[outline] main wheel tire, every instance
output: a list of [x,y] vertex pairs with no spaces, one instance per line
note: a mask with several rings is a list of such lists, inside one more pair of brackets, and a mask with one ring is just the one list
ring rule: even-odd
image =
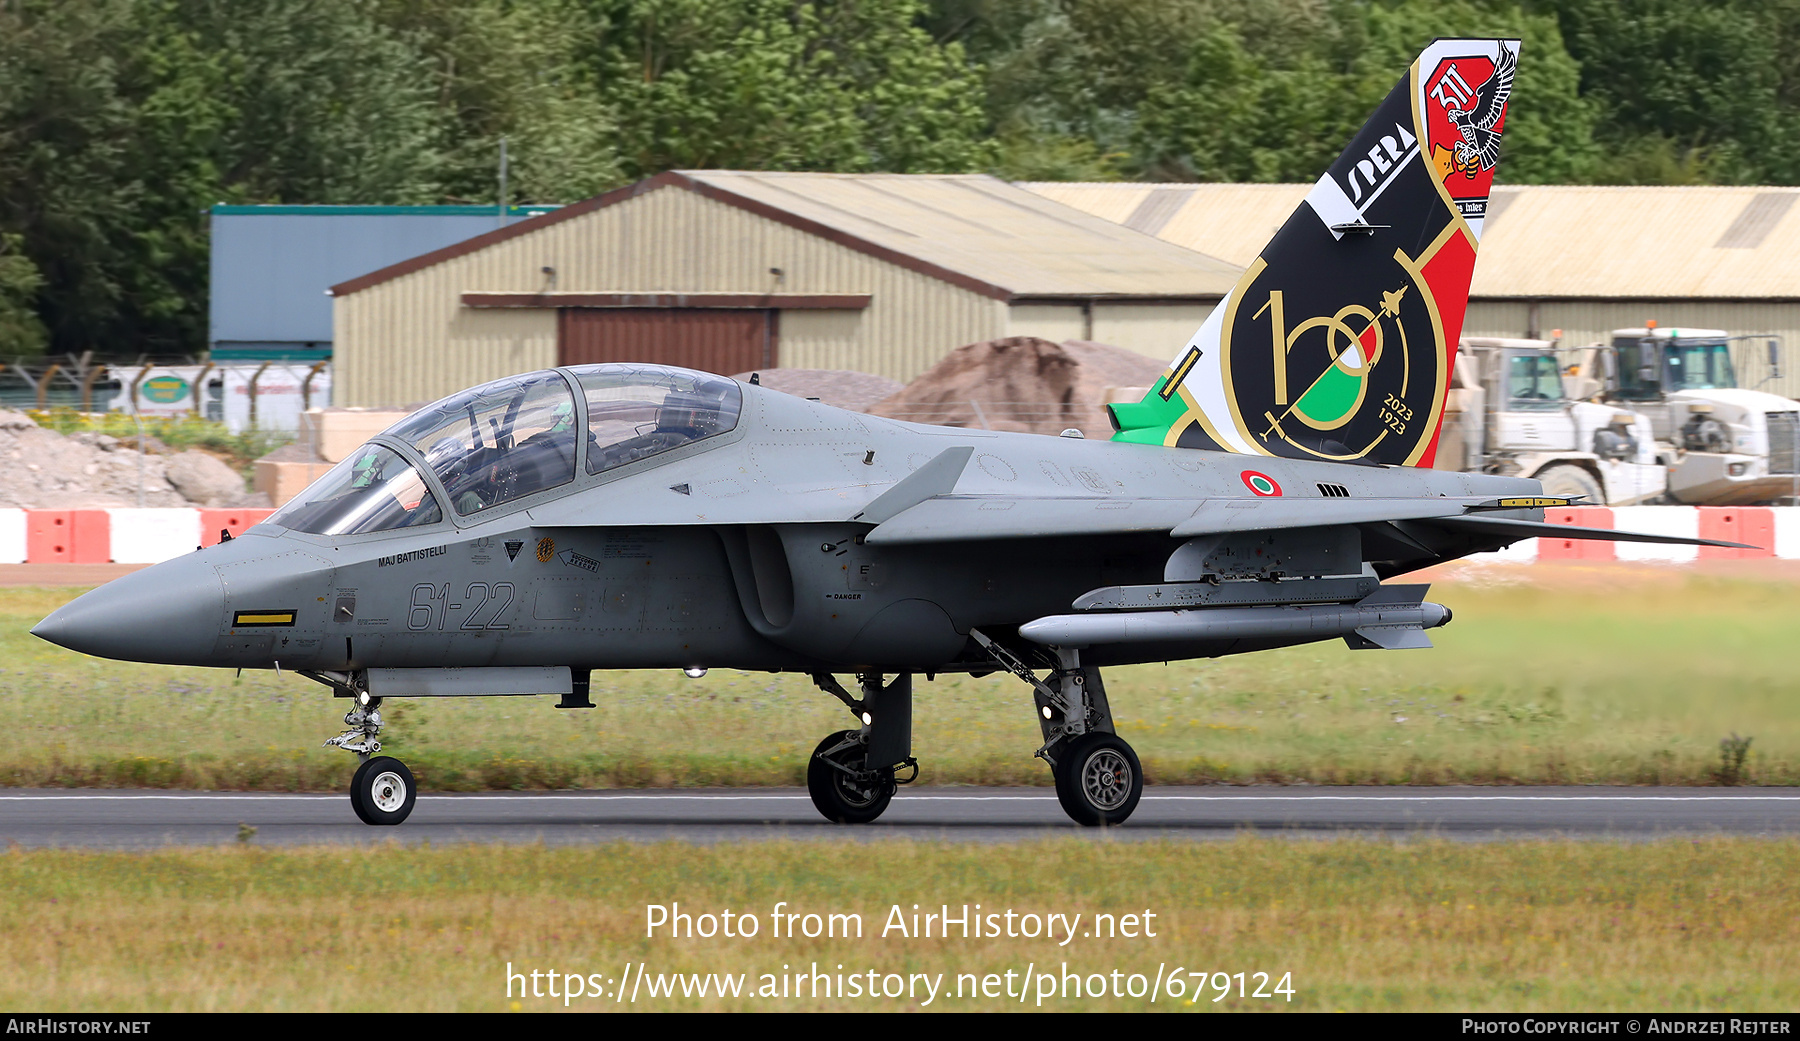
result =
[[368,814],[360,794],[362,788],[362,784],[373,758],[360,763],[354,775],[350,785],[350,799],[353,811],[361,822],[373,826],[377,821],[372,820]]
[[1605,505],[1604,491],[1591,473],[1581,467],[1564,463],[1550,466],[1536,474],[1546,496],[1565,498],[1586,497],[1586,503],[1592,505]]
[[862,787],[846,773],[832,766],[825,758],[825,753],[856,733],[846,730],[827,736],[816,748],[808,763],[807,782],[810,796],[820,813],[833,823],[862,824],[874,821],[885,811],[896,789],[892,766],[878,770],[872,786]]
[[1092,733],[1077,739],[1060,755],[1053,774],[1060,803],[1072,820],[1084,826],[1116,825],[1124,822],[1134,811],[1142,793],[1143,779],[1141,765],[1131,746],[1114,734]]
[[412,774],[400,760],[385,756],[371,759],[357,773],[352,792],[353,805],[358,808],[360,817],[368,824],[379,826],[398,825],[410,815],[416,802],[417,788]]

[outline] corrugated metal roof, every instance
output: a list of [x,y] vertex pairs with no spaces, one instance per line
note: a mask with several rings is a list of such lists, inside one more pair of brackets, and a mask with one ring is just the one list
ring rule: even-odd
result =
[[988,283],[1022,297],[1147,297],[1220,296],[1231,288],[1240,273],[1237,266],[1094,216],[987,175],[922,175],[680,171],[690,179]]
[[933,175],[672,171],[332,286],[334,295],[349,295],[488,247],[670,188],[708,196],[842,245],[997,299],[1040,298],[1217,299],[1231,289],[1241,272],[1237,266],[1056,202],[987,175]]
[[[1470,294],[1475,297],[1642,299],[1737,298],[1800,299],[1800,210],[1792,205],[1800,189],[1754,187],[1496,186]],[[1188,192],[1177,210],[1162,219],[1159,238],[1241,265],[1250,264],[1272,233],[1303,200],[1310,185],[1028,183],[1019,185],[1043,197],[1124,224],[1172,192]]]

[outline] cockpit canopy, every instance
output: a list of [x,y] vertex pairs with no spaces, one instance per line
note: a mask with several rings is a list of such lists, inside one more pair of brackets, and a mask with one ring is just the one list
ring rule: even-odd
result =
[[556,372],[538,372],[493,382],[445,399],[417,413],[386,431],[388,436],[408,442],[442,481],[450,504],[459,515],[468,516],[530,494],[569,482],[574,476],[577,425],[573,397],[566,380]]
[[[606,364],[531,373],[488,383],[441,400],[391,427],[383,436],[405,442],[419,455],[414,462],[375,442],[364,446],[270,518],[272,523],[317,534],[352,534],[433,523],[444,516],[417,466],[420,461],[436,475],[454,512],[465,517],[575,480],[578,443],[586,442],[586,473],[597,474],[735,429],[742,410],[741,390],[734,381],[709,374],[652,365]],[[583,399],[580,411],[566,375],[573,377]]]
[[270,522],[298,531],[329,535],[351,535],[435,523],[444,516],[418,469],[393,450],[372,442],[358,449],[269,518]]
[[585,399],[589,429],[586,468],[591,475],[734,429],[742,410],[741,390],[735,381],[705,373],[654,366],[594,365],[573,368]]

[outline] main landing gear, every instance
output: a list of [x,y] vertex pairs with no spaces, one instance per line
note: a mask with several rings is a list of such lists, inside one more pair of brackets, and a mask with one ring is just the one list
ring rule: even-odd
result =
[[[807,786],[813,802],[821,814],[834,823],[861,824],[872,822],[886,810],[899,784],[911,783],[918,775],[917,761],[910,754],[911,674],[900,674],[884,685],[881,674],[858,675],[862,699],[855,699],[831,674],[814,674],[813,681],[822,689],[841,699],[861,723],[860,729],[840,731],[824,738],[808,761]],[[912,768],[910,776],[896,777],[896,768]]]
[[[1035,754],[1050,764],[1060,805],[1072,820],[1084,826],[1118,825],[1130,818],[1142,795],[1143,769],[1132,747],[1115,733],[1099,668],[1081,665],[1077,650],[1057,648],[1056,665],[1043,681],[1015,655],[980,632],[971,634],[994,661],[1032,686],[1044,744]],[[916,779],[919,770],[910,750],[911,676],[903,673],[884,685],[880,674],[859,675],[861,699],[853,697],[831,674],[814,674],[815,685],[843,701],[863,726],[829,735],[817,746],[808,762],[807,783],[814,806],[830,821],[857,825],[874,821],[885,811],[898,786]],[[912,768],[909,777],[896,778],[896,768]]]
[[323,743],[356,753],[362,761],[354,775],[350,787],[351,806],[357,817],[366,824],[377,826],[398,825],[408,818],[416,803],[417,785],[408,768],[399,759],[378,755],[381,745],[378,736],[383,724],[380,713],[381,699],[354,689],[342,675],[308,674],[309,678],[315,678],[355,697],[355,705],[344,718],[347,731]]
[[1043,681],[1015,655],[977,630],[970,633],[995,662],[1031,685],[1044,744],[1035,754],[1050,764],[1060,805],[1072,820],[1084,826],[1117,825],[1129,818],[1141,798],[1143,783],[1142,766],[1130,745],[1116,735],[1099,668],[1081,665],[1078,650],[1056,648],[1057,665]]

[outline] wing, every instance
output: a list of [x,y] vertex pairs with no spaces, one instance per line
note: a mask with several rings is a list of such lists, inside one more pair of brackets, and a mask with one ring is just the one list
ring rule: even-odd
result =
[[1055,536],[1098,536],[1139,532],[1161,532],[1180,539],[1212,534],[1460,517],[1487,501],[1444,497],[1396,499],[1220,498],[1215,499],[950,495],[925,500],[875,527],[865,538],[870,545]]
[[1442,497],[1323,500],[1311,498],[1217,498],[1208,500],[977,495],[940,495],[923,500],[875,526],[864,538],[871,545],[891,545],[1043,537],[1086,537],[1155,532],[1179,539],[1229,533],[1412,522],[1454,533],[1489,537],[1502,544],[1537,537],[1754,548],[1740,543],[1546,523],[1517,516],[1522,507],[1506,507],[1491,499]]

